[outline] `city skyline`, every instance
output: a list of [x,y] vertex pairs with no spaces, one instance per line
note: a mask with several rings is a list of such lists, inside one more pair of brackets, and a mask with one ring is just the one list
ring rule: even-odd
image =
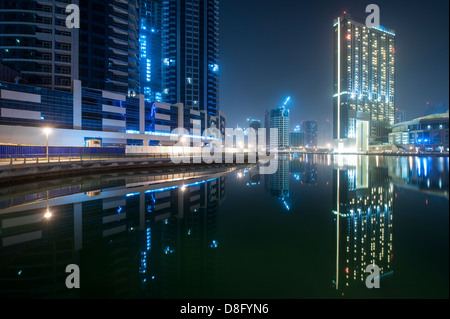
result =
[[0,0],[0,295],[5,299],[143,299],[154,311],[175,319],[181,316],[266,316],[283,318],[299,310],[299,300],[311,304],[311,299],[448,299],[449,239],[449,96],[448,1],[378,1],[375,5],[359,1],[237,0]]
[[[323,1],[316,3],[308,3],[285,0],[274,2],[265,0],[258,2],[258,8],[254,8],[251,1],[241,1],[231,0],[221,4],[221,109],[227,113],[227,121],[230,127],[245,126],[245,118],[254,118],[263,119],[265,111],[280,105],[285,96],[291,95],[291,124],[299,123],[303,120],[314,119],[322,123],[333,118],[333,102],[332,83],[333,57],[332,52],[333,20],[345,11],[363,22],[368,15],[365,11],[367,4],[356,1],[339,2]],[[425,3],[413,1],[405,5],[397,2],[379,1],[381,16],[381,25],[394,29],[397,33],[396,42],[397,67],[396,82],[397,90],[396,107],[407,111],[408,120],[423,116],[431,106],[448,109],[448,1],[433,1]],[[426,27],[410,22],[420,17]],[[246,105],[246,112],[242,114],[241,105]],[[421,45],[417,46],[416,37],[420,37]],[[237,7],[241,9],[237,12],[232,9]],[[321,63],[311,63],[312,59]],[[424,82],[423,78],[432,79]],[[245,41],[251,37],[252,41]]]

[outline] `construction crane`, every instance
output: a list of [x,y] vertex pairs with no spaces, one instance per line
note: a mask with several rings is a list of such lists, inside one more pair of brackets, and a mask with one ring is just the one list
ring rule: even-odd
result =
[[291,98],[292,97],[288,96],[283,104],[282,108],[283,110],[286,109],[287,106],[291,99]]

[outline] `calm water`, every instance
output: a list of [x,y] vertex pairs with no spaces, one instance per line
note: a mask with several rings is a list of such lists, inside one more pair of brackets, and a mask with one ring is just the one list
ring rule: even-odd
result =
[[[449,158],[379,157],[336,157],[324,155],[301,155],[294,157],[280,158],[278,173],[268,176],[259,175],[258,166],[234,170],[214,170],[180,174],[170,173],[151,174],[146,172],[85,177],[0,189],[0,298],[25,298],[290,298],[449,298]],[[365,287],[366,266],[374,262],[381,270],[381,288],[371,290]],[[65,284],[68,264],[77,264],[80,270],[80,289],[67,289]]]

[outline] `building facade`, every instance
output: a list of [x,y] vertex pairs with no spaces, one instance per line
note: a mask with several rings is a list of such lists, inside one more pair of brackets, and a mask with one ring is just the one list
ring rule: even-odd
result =
[[162,42],[163,54],[163,102],[174,103],[180,102],[195,110],[206,110],[210,115],[218,116],[219,107],[219,1],[215,0],[163,0]]
[[394,126],[393,131],[389,136],[389,143],[394,145],[407,151],[426,151],[449,152],[449,114],[447,110],[447,113],[426,116],[410,121],[399,123]]
[[73,92],[67,92],[5,82],[0,82],[0,144],[45,145],[43,137],[43,127],[51,127],[54,131],[48,143],[55,146],[86,146],[88,140],[100,140],[102,147],[148,146],[171,146],[178,142],[179,133],[172,133],[176,129],[186,130],[194,139],[193,134],[202,134],[207,128],[216,127],[224,137],[226,122],[225,115],[220,112],[218,116],[212,116],[205,111],[197,111],[186,107],[182,104],[171,104],[145,101],[144,96],[132,97],[122,94],[82,87],[80,81],[75,81]]
[[335,152],[350,152],[367,151],[369,145],[388,143],[388,135],[394,124],[396,87],[395,86],[395,31],[380,26],[369,28],[364,24],[353,19],[348,14],[344,14],[335,20],[333,24],[334,38],[334,109],[334,136]]
[[131,97],[139,95],[140,91],[139,64],[139,5],[138,0],[122,1],[106,0],[80,0],[80,13],[81,25],[79,33],[79,77],[84,87],[125,94]]
[[[78,47],[79,29],[70,29],[66,27],[66,12],[67,1],[59,0],[40,1],[36,0],[23,0],[11,1],[0,1],[0,61],[6,65],[19,71],[29,84],[51,89],[56,89],[70,92],[73,79],[78,79],[79,73]],[[73,0],[72,4],[79,4],[79,0]]]

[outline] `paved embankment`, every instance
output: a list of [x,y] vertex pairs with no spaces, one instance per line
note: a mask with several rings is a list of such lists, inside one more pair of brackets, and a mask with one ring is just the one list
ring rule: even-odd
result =
[[[136,158],[122,158],[118,159],[110,159],[78,161],[67,161],[44,163],[34,163],[18,165],[0,165],[0,185],[5,184],[12,184],[46,179],[61,178],[69,176],[88,175],[98,173],[119,171],[146,170],[166,168],[174,168],[172,169],[191,167],[209,167],[213,165],[204,164],[175,164],[168,158],[146,158],[142,159]],[[216,167],[228,167],[236,164],[212,164]]]

